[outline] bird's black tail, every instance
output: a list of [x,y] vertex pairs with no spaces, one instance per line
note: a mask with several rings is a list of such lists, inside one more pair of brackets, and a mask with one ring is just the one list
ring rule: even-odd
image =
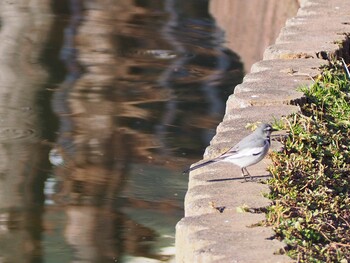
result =
[[206,161],[197,165],[194,166],[184,171],[183,170],[183,174],[185,174],[197,169],[204,166],[209,164],[212,163],[216,162],[218,160],[210,160]]

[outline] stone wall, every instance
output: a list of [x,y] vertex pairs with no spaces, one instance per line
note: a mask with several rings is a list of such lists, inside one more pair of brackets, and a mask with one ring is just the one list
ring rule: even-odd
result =
[[287,19],[293,17],[296,13],[299,7],[299,3],[295,0],[251,0],[247,1],[235,0],[217,0],[215,1],[210,1],[210,12],[214,17],[217,22],[218,26],[225,30],[225,38],[227,47],[234,51],[240,55],[245,64],[245,71],[249,72],[253,63],[257,61],[261,60],[264,50],[270,45],[274,43],[281,29],[284,25]]

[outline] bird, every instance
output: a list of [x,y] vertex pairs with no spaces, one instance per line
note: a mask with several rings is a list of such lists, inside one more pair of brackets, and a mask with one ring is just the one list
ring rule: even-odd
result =
[[217,157],[203,162],[191,167],[183,172],[187,173],[212,163],[221,162],[228,162],[236,165],[241,168],[242,175],[247,182],[247,176],[252,180],[251,175],[246,168],[257,163],[261,161],[266,155],[270,147],[270,138],[271,134],[274,130],[270,124],[264,123],[257,128],[254,132],[249,135],[245,137],[234,146],[224,153]]

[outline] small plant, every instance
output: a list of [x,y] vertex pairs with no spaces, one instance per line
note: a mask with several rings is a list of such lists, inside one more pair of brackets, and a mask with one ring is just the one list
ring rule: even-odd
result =
[[307,103],[302,106],[301,112],[288,117],[283,123],[279,122],[279,126],[290,131],[289,135],[284,139],[284,151],[270,154],[273,163],[269,168],[273,178],[269,180],[271,192],[269,197],[273,200],[273,204],[267,211],[267,222],[274,227],[277,234],[287,245],[287,254],[299,262],[347,262],[350,257],[350,136],[350,84],[340,64],[334,63],[323,69],[322,73],[311,87],[305,87],[301,88],[307,99]]

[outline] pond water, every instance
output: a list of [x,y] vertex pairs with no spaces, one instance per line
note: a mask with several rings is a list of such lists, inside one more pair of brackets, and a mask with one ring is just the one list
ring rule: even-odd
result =
[[183,202],[188,180],[182,171],[201,157],[224,113],[226,99],[233,91],[234,86],[243,80],[243,65],[238,56],[224,45],[224,31],[218,27],[209,11],[209,2],[205,0],[186,1],[182,0],[64,1],[40,1],[35,5],[1,3],[0,65],[0,262],[46,262],[174,262],[175,224],[183,215]]

